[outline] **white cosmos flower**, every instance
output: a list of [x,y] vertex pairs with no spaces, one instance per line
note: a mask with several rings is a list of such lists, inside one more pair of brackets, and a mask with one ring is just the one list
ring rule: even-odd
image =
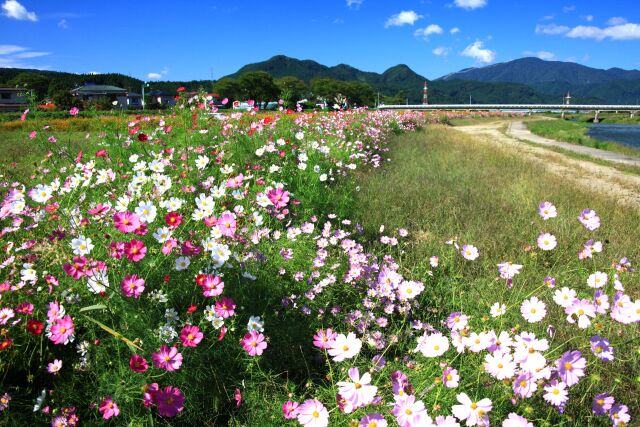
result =
[[447,338],[440,333],[436,333],[429,335],[426,331],[422,336],[418,338],[418,342],[417,346],[414,350],[414,352],[421,352],[424,356],[429,358],[438,357],[445,353],[449,348],[449,342]]
[[39,184],[30,192],[31,196],[34,201],[40,203],[46,203],[52,196],[52,189],[49,185]]
[[190,263],[190,261],[189,257],[183,256],[178,258],[177,258],[175,262],[175,270],[177,271],[181,271],[185,270],[189,267]]
[[135,212],[139,217],[141,221],[147,223],[151,223],[155,220],[157,213],[157,209],[153,203],[149,201],[145,202],[141,201],[138,206],[135,210]]
[[70,244],[74,254],[79,256],[88,255],[94,247],[91,239],[81,235],[72,240]]

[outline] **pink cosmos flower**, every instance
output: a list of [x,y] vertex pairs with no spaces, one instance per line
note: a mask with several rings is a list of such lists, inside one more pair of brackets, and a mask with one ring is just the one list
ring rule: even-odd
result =
[[231,298],[227,297],[222,297],[220,300],[216,301],[214,310],[216,314],[220,316],[225,319],[234,315],[236,306],[235,302]]
[[132,355],[130,359],[129,364],[130,367],[134,372],[141,373],[145,372],[148,368],[148,364],[147,360],[143,357],[139,355]]
[[297,402],[290,401],[286,401],[282,406],[282,410],[284,418],[290,420],[290,419],[294,419],[296,418],[298,413],[297,409],[299,405]]
[[51,327],[49,339],[56,345],[61,344],[67,344],[70,338],[74,332],[74,325],[72,319],[68,314],[62,318],[58,318],[54,320]]
[[192,325],[186,326],[181,330],[180,339],[183,346],[188,347],[196,347],[201,342],[203,338],[203,334],[198,327],[199,326]]
[[450,367],[446,367],[443,372],[442,381],[446,388],[454,388],[458,387],[460,377],[458,371],[455,369]]
[[557,216],[557,212],[556,208],[551,202],[545,201],[541,203],[540,203],[538,211],[539,215],[545,220],[556,217]]
[[224,287],[224,283],[220,277],[212,275],[206,275],[200,284],[203,291],[203,295],[206,297],[213,297],[221,295],[223,291]]
[[289,193],[281,188],[276,188],[268,191],[266,194],[268,198],[275,207],[279,209],[285,207],[289,200]]
[[267,347],[264,335],[254,330],[252,330],[245,335],[241,341],[241,343],[245,351],[251,356],[260,356]]
[[316,399],[308,399],[303,402],[303,404],[298,407],[297,415],[297,419],[300,424],[305,427],[328,427],[329,414],[324,405]]
[[124,248],[124,252],[127,258],[133,262],[137,262],[143,259],[147,251],[146,247],[142,241],[136,239],[132,239],[131,241],[125,243]]
[[383,415],[378,413],[372,413],[366,415],[360,419],[359,427],[387,427],[388,424]]
[[123,233],[132,233],[140,227],[141,223],[139,217],[134,213],[128,211],[124,212],[120,212],[116,213],[113,217],[114,223],[117,230]]
[[600,219],[596,212],[586,207],[581,213],[578,219],[588,231],[593,231],[600,227]]
[[38,134],[37,131],[33,131],[29,133],[29,139],[31,139],[31,140],[36,138],[37,134]]
[[163,345],[158,352],[152,354],[152,358],[154,367],[164,369],[169,372],[174,371],[179,369],[182,364],[183,358],[181,354],[175,346],[170,347]]
[[99,411],[102,415],[103,419],[107,420],[112,417],[116,417],[119,415],[120,411],[117,404],[113,400],[109,395],[104,399],[103,399],[99,406]]
[[325,331],[320,328],[313,337],[313,345],[321,349],[328,349],[336,338],[338,334],[329,328]]
[[79,109],[77,107],[73,107],[69,110],[69,114],[72,116],[76,116],[79,112]]
[[223,236],[233,237],[235,233],[237,224],[236,222],[235,215],[228,211],[224,211],[220,216],[217,222],[217,226]]
[[558,373],[563,382],[569,387],[573,386],[579,382],[580,378],[584,376],[584,370],[586,367],[586,359],[583,358],[580,351],[568,351],[563,354],[561,358],[557,360],[556,364],[558,368]]
[[184,409],[184,403],[185,397],[179,388],[171,386],[168,386],[163,389],[157,390],[154,395],[154,402],[157,406],[159,415],[165,417],[174,417]]
[[139,298],[143,292],[145,288],[145,281],[141,278],[135,274],[133,275],[129,275],[124,277],[121,283],[121,289],[125,296],[130,297]]
[[54,361],[47,364],[47,372],[51,374],[57,374],[61,369],[63,365],[62,361],[58,359],[54,359]]

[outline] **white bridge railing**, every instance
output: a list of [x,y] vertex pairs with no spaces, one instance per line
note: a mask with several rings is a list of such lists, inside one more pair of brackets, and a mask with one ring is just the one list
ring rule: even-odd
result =
[[514,110],[537,111],[541,112],[544,111],[640,111],[640,105],[583,105],[577,104],[573,105],[559,104],[438,104],[390,105],[380,104],[377,109],[395,109],[428,110],[492,110],[507,111]]

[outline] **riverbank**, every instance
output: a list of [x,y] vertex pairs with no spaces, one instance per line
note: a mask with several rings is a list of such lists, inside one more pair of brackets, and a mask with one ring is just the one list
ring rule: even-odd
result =
[[570,121],[569,120],[547,120],[527,121],[526,125],[532,133],[550,139],[593,148],[600,150],[609,151],[631,156],[640,156],[640,149],[611,141],[602,141],[588,136],[589,128],[591,124],[584,121]]

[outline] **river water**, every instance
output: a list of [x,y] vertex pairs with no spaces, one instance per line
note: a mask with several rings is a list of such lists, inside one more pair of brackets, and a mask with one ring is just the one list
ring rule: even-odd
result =
[[612,141],[640,149],[640,125],[614,124],[594,124],[589,127],[588,136],[598,140],[607,141]]

